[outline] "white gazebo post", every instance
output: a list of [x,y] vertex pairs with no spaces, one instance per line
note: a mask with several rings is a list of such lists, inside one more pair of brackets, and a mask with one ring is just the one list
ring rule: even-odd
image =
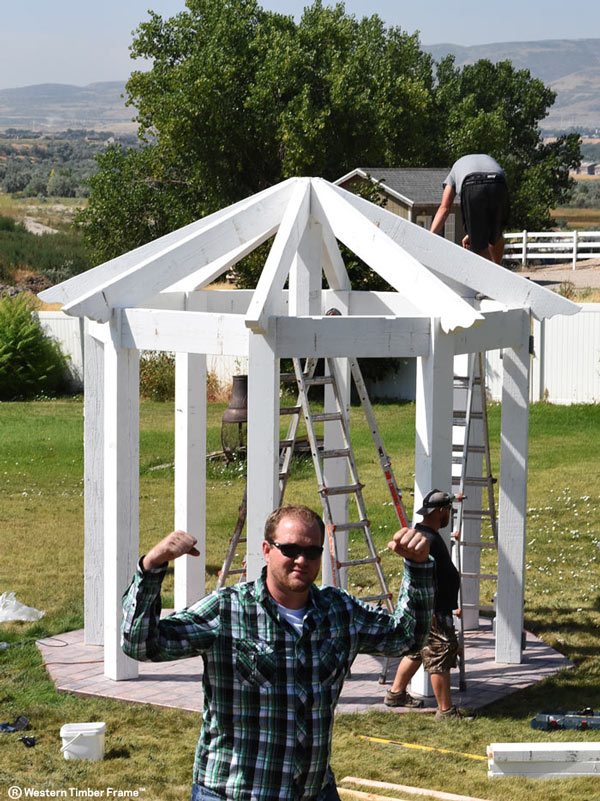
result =
[[175,410],[175,474],[174,523],[175,529],[185,530],[197,539],[200,557],[184,555],[175,561],[174,601],[176,610],[185,608],[205,596],[206,535],[206,354],[177,353],[176,357]]
[[[432,319],[431,355],[417,359],[416,404],[416,434],[414,510],[420,508],[423,497],[430,489],[437,488],[443,491],[450,489],[452,447],[453,363],[454,354],[452,337],[442,332],[439,319]],[[429,676],[421,667],[410,683],[411,690],[420,695],[431,696],[432,692]],[[445,535],[444,540],[449,544],[449,538]],[[416,523],[421,518],[413,518]]]
[[89,333],[90,323],[86,319],[84,329],[84,525],[84,641],[86,645],[102,645],[104,640],[104,618],[103,613],[104,591],[103,498],[104,468],[103,463],[104,383],[103,344]]
[[110,323],[111,338],[104,345],[104,584],[104,643],[105,675],[110,679],[119,680],[138,677],[138,664],[124,654],[120,646],[120,628],[122,616],[121,598],[133,575],[138,558],[139,544],[139,354],[137,350],[120,347],[120,313],[117,309]]
[[500,479],[498,527],[498,581],[496,605],[496,661],[502,663],[520,663],[522,659],[522,637],[524,610],[524,590],[527,487],[530,355],[529,350],[529,314],[523,309],[520,342],[519,346],[505,349],[503,355],[503,375],[501,429]]
[[256,579],[260,574],[264,563],[262,549],[264,526],[267,516],[277,507],[279,499],[279,397],[280,381],[279,360],[276,354],[274,335],[250,334],[249,352],[248,407],[247,464],[247,540],[246,571],[248,580]]

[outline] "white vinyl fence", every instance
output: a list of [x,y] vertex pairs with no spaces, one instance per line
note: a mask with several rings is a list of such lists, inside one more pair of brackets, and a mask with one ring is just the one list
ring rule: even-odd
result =
[[[585,403],[600,403],[600,303],[583,304],[581,313],[571,316],[560,316],[533,324],[534,352],[531,364],[530,398],[532,402],[543,400],[558,404]],[[81,321],[59,312],[39,312],[39,318],[46,331],[60,342],[63,352],[70,357],[72,370],[77,387],[81,389],[83,372],[83,342]],[[369,390],[373,400],[380,398],[415,399],[415,379],[414,360],[402,360],[399,372],[394,376],[372,385]],[[208,356],[208,369],[216,374],[222,384],[228,384],[232,375],[247,371],[247,361],[238,357]],[[492,351],[487,354],[487,386],[492,400],[500,400],[502,385],[502,351]]]
[[[558,404],[587,403],[600,403],[600,303],[582,304],[582,312],[572,316],[559,316],[540,322],[535,321],[533,326],[534,352],[531,363],[530,398],[532,402],[543,400]],[[492,351],[487,353],[487,388],[492,400],[500,400],[502,387],[502,351]]]
[[539,262],[571,262],[573,271],[578,261],[595,258],[600,258],[600,231],[529,232],[525,230],[521,232],[505,234],[505,250],[503,259],[505,263],[512,263],[519,262],[524,268],[528,263]]

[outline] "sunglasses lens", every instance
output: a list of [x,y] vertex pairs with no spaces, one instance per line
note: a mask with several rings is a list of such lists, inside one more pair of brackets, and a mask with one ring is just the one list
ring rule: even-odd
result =
[[293,544],[288,544],[272,543],[286,558],[295,559],[302,555],[309,560],[316,560],[322,555],[323,549],[321,546],[312,546],[304,547]]

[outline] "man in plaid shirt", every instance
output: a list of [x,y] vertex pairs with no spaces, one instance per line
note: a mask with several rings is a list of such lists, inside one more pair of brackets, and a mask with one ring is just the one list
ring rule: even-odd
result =
[[358,652],[398,656],[422,647],[430,627],[434,596],[434,565],[425,536],[411,528],[399,530],[387,546],[405,559],[404,576],[394,614],[372,607],[339,588],[315,586],[323,550],[324,528],[321,518],[307,507],[290,506],[277,509],[267,518],[263,551],[266,564],[260,579],[215,591],[190,607],[161,620],[160,588],[169,562],[183,554],[198,555],[193,537],[179,530],[171,533],[141,558],[134,579],[124,596],[123,649],[129,656],[142,661],[165,661],[201,655],[204,663],[203,681],[204,701],[203,724],[195,755],[192,801],[340,801],[329,765],[334,712],[345,678]]

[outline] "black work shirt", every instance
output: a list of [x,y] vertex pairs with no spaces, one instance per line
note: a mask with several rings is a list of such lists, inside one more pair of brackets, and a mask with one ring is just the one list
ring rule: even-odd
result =
[[424,534],[428,541],[431,555],[435,561],[435,613],[450,614],[458,607],[458,595],[460,584],[460,577],[458,571],[453,563],[448,549],[439,533],[425,524],[417,523],[414,528]]

